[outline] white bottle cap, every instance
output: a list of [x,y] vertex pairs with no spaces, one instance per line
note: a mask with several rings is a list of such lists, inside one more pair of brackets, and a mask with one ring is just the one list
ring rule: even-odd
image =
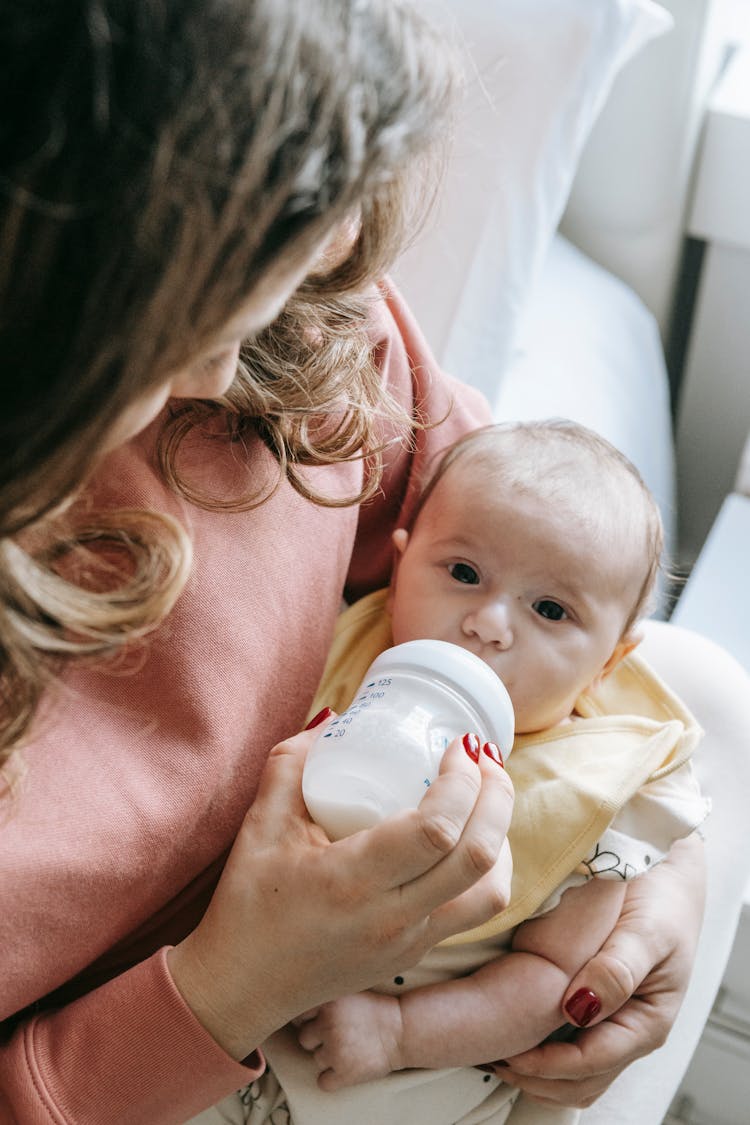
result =
[[484,720],[485,729],[490,739],[496,742],[505,758],[512,749],[515,723],[512,703],[504,684],[498,676],[481,658],[457,645],[445,641],[422,639],[403,643],[387,649],[377,657],[368,670],[368,676],[385,675],[397,669],[416,670],[439,680],[471,701],[480,718]]

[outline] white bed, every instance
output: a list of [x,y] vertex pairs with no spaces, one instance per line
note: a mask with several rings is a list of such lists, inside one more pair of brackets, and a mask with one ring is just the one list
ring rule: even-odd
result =
[[[660,502],[671,548],[675,545],[675,479],[669,385],[663,347],[671,326],[691,174],[705,100],[722,58],[721,0],[672,0],[660,6],[645,0],[418,0],[441,18],[469,56],[467,90],[442,200],[423,233],[398,264],[396,276],[441,364],[485,392],[498,418],[564,415],[591,425],[631,457]],[[709,899],[700,951],[688,998],[667,1046],[629,1069],[598,1104],[582,1116],[587,1125],[659,1125],[688,1064],[715,996],[731,947],[748,873],[750,834],[744,807],[750,788],[750,736],[742,708],[716,714],[711,675],[748,693],[744,673],[719,650],[711,652],[685,637],[685,654],[695,653],[701,669],[691,669],[689,654],[677,684],[709,733],[698,773],[715,806],[708,830]],[[664,639],[656,628],[650,654],[659,662]]]

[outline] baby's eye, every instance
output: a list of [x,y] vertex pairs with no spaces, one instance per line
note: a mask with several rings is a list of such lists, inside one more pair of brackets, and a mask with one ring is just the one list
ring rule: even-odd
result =
[[479,584],[479,577],[475,569],[467,563],[454,563],[449,565],[448,570],[452,577],[457,581],[466,584]]
[[550,599],[541,599],[533,604],[533,609],[543,618],[553,621],[560,621],[567,617],[565,609],[558,603]]

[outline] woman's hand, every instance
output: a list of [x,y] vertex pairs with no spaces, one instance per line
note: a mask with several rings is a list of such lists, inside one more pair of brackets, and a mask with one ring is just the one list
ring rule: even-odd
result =
[[508,1064],[497,1070],[504,1080],[526,1091],[534,1100],[553,1105],[588,1107],[603,1093],[627,1065],[665,1043],[688,986],[702,920],[705,876],[702,842],[695,835],[675,845],[668,859],[645,876],[630,882],[619,923],[600,951],[571,983],[563,1000],[564,1018],[583,1027],[570,1042],[551,1042],[507,1060]]
[[440,773],[417,809],[402,813],[369,830],[332,844],[309,817],[301,796],[301,779],[305,755],[317,732],[305,732],[276,746],[269,757],[257,796],[244,821],[210,905],[198,928],[170,952],[170,969],[178,989],[199,1020],[227,1052],[240,1059],[295,1015],[336,997],[361,990],[412,965],[433,945],[456,932],[475,926],[503,909],[509,897],[510,871],[504,842],[512,807],[512,786],[504,770],[490,757],[456,739],[445,754]]

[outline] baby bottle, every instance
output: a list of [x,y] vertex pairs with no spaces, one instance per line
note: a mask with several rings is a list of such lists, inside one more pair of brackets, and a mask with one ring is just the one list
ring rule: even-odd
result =
[[303,796],[310,815],[334,841],[371,826],[395,812],[416,807],[429,786],[436,779],[444,751],[455,737],[473,731],[484,741],[493,741],[506,757],[513,745],[514,711],[504,684],[485,662],[460,646],[437,640],[415,640],[385,650],[371,664],[350,707],[322,730],[306,758],[302,784]]

